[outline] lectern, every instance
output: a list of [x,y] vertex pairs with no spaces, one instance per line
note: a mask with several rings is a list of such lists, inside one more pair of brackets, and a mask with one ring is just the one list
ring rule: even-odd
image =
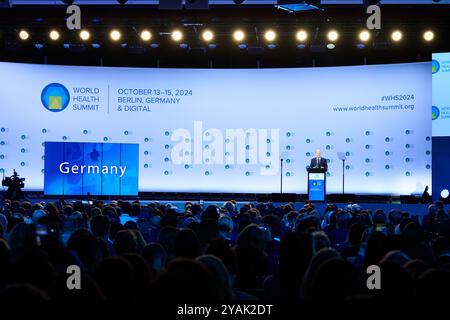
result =
[[311,201],[325,201],[326,197],[326,169],[322,168],[307,168],[308,176],[308,182],[307,180],[308,188],[308,199]]

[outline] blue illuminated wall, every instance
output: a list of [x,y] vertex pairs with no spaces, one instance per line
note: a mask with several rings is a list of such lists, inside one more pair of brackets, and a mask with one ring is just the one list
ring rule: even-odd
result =
[[[345,192],[363,194],[420,194],[426,185],[431,185],[431,125],[430,116],[431,94],[431,63],[423,63],[321,68],[252,69],[186,69],[106,68],[0,63],[0,111],[3,116],[0,121],[0,168],[9,176],[15,168],[26,179],[26,190],[40,190],[44,188],[44,141],[100,143],[139,144],[139,191],[168,192],[279,192],[280,158],[284,159],[284,192],[307,193],[307,174],[305,169],[316,149],[320,148],[324,157],[328,158],[327,193],[341,193],[342,164],[337,157],[338,151],[347,154]],[[83,182],[67,177],[76,189],[82,183],[85,190],[97,190],[99,178],[94,176]],[[118,150],[103,150],[113,158],[118,156]],[[117,184],[111,176],[112,181],[100,183],[104,187]],[[89,151],[82,149],[79,156]]]
[[[45,142],[45,156],[44,193],[48,195],[137,195],[138,191],[138,175],[139,161],[138,163],[139,146],[135,144],[91,143],[49,142]],[[113,173],[109,170],[112,166],[125,168],[124,175]],[[69,170],[72,166],[77,166],[78,170],[82,165],[84,169],[83,174]],[[88,167],[95,168],[99,170],[86,171]],[[109,169],[107,172],[102,172],[103,168]]]
[[443,189],[450,189],[450,99],[450,53],[437,53],[433,54],[432,67],[432,126],[433,140],[432,144],[433,150],[433,173],[432,180],[434,192],[432,197],[436,200],[439,199],[440,193]]

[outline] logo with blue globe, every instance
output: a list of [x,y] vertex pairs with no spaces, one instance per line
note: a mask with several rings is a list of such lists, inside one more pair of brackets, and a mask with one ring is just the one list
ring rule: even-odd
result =
[[440,63],[436,60],[432,60],[432,74],[433,74],[437,73],[440,69]]
[[432,120],[434,120],[438,119],[439,115],[440,115],[440,111],[438,107],[434,106],[432,106]]
[[41,101],[44,107],[48,110],[52,112],[59,112],[64,110],[68,105],[70,101],[70,96],[69,92],[66,87],[61,84],[57,83],[51,83],[44,88],[41,94]]

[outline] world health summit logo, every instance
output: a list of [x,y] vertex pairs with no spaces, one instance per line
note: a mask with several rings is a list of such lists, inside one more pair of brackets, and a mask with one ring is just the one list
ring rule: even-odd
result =
[[61,84],[57,83],[51,83],[44,88],[41,94],[41,101],[44,107],[48,110],[52,112],[59,112],[64,110],[68,105],[70,101],[70,96],[69,92],[66,87]]
[[434,106],[432,106],[432,120],[434,120],[438,119],[439,115],[440,115],[440,111],[438,107]]
[[440,63],[436,60],[432,60],[432,74],[433,74],[437,73],[440,69]]

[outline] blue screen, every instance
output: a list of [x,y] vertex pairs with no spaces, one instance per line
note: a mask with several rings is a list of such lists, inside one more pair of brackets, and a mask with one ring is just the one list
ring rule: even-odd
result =
[[50,195],[138,195],[138,168],[139,146],[134,144],[92,143],[66,142],[45,142],[45,160],[44,183],[44,194]]

